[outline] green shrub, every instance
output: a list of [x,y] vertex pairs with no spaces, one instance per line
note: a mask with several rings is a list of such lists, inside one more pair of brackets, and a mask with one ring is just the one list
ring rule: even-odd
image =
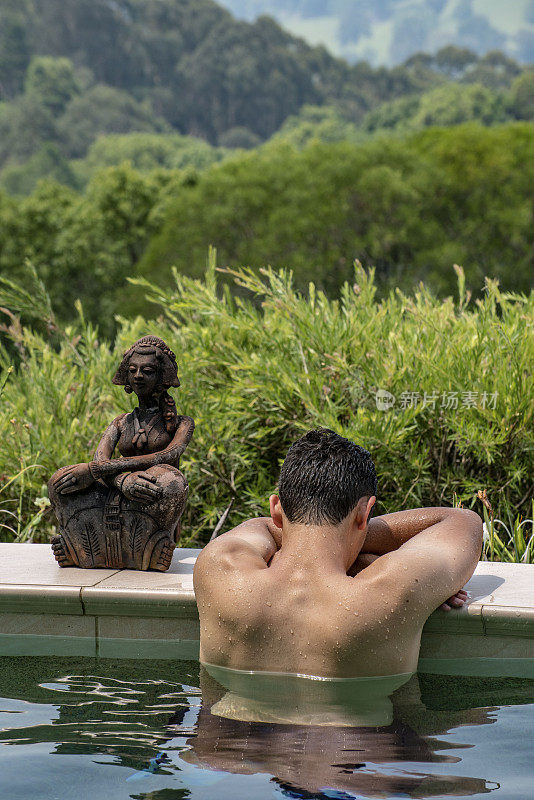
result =
[[[165,291],[138,280],[162,315],[155,321],[119,319],[119,331],[114,345],[99,340],[96,331],[80,317],[78,324],[61,332],[49,322],[47,335],[21,326],[13,316],[0,356],[3,371],[16,359],[19,363],[5,384],[0,413],[0,486],[29,465],[42,465],[26,470],[21,529],[27,525],[45,493],[44,482],[58,466],[89,459],[103,430],[114,415],[131,408],[131,399],[109,381],[121,354],[135,339],[151,331],[163,337],[176,352],[182,386],[176,396],[179,411],[193,416],[198,427],[181,464],[192,490],[183,525],[184,543],[204,543],[227,507],[234,503],[225,527],[266,511],[268,495],[275,489],[279,466],[291,442],[310,427],[328,426],[370,449],[379,475],[380,512],[421,505],[450,505],[455,501],[478,509],[477,490],[486,489],[499,519],[530,513],[534,462],[532,385],[534,297],[500,292],[497,282],[487,280],[482,299],[470,302],[462,270],[458,268],[459,299],[437,300],[423,285],[410,296],[398,291],[377,303],[373,274],[357,266],[355,283],[346,283],[334,301],[310,285],[308,298],[296,293],[289,273],[268,271],[261,276],[245,269],[232,273],[243,293],[250,292],[254,302],[218,289],[213,261],[203,281],[175,274],[175,289]],[[0,305],[22,310],[31,301],[7,287]],[[33,540],[45,541],[54,521],[48,511],[34,527]],[[397,398],[391,410],[377,409],[376,391],[385,390]],[[0,500],[20,502],[19,478],[6,487]]]

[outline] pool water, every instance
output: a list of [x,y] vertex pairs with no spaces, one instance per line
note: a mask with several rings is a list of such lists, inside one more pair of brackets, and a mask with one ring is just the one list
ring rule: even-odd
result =
[[477,797],[491,793],[500,800],[526,800],[533,796],[534,680],[416,675],[392,694],[381,717],[353,716],[353,725],[343,713],[338,724],[331,701],[321,725],[320,699],[311,724],[300,724],[293,713],[289,723],[255,721],[252,703],[246,720],[230,718],[244,712],[246,697],[238,702],[194,661],[144,661],[5,657],[0,659],[0,796],[1,800],[81,800],[179,800],[308,798],[350,800],[354,798],[416,798]]

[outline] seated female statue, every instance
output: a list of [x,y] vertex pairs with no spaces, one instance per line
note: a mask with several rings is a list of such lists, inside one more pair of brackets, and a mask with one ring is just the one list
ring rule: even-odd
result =
[[[167,570],[171,562],[172,553],[180,533],[179,522],[187,500],[188,484],[179,469],[179,461],[193,434],[194,422],[191,417],[178,415],[174,401],[167,390],[172,386],[179,386],[176,357],[163,340],[155,336],[145,336],[136,342],[125,354],[113,380],[114,384],[123,385],[127,393],[135,392],[140,403],[132,412],[118,416],[105,431],[96,450],[93,461],[60,468],[51,478],[48,485],[50,499],[59,523],[59,535],[52,539],[52,549],[60,566],[101,567]],[[122,458],[112,458],[116,446]]]

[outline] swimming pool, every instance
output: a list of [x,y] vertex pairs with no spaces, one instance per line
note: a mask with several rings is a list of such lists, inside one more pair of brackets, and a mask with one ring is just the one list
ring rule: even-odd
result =
[[[258,722],[232,719],[225,709],[237,707],[196,661],[155,661],[100,659],[3,657],[0,661],[0,793],[1,800],[81,800],[179,800],[309,798],[364,798],[477,797],[490,793],[500,800],[525,800],[533,795],[534,681],[419,674],[391,695],[391,715],[380,720],[360,719],[367,724],[286,724]],[[213,706],[224,715],[211,714]]]

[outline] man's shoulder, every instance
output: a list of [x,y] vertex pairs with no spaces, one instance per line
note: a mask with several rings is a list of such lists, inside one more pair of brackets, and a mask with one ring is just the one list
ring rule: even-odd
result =
[[203,549],[197,559],[194,570],[194,575],[200,576],[208,574],[229,572],[237,570],[242,571],[257,568],[265,569],[267,564],[265,559],[269,557],[269,547],[275,548],[274,540],[269,531],[269,518],[256,518],[245,521],[232,530],[210,541]]
[[223,537],[218,537],[207,544],[200,552],[196,560],[194,568],[194,574],[198,574],[211,571],[215,568],[228,567],[232,563],[235,553],[239,546],[233,539],[228,540]]

